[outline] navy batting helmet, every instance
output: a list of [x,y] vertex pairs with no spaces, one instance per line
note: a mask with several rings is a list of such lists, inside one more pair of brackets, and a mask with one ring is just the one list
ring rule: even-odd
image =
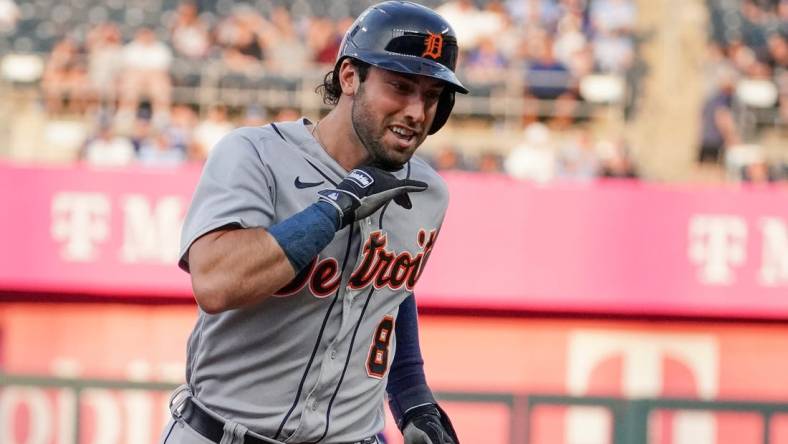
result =
[[458,54],[456,34],[448,22],[433,10],[418,4],[402,1],[387,1],[368,8],[360,15],[346,33],[340,46],[334,71],[334,76],[338,76],[338,69],[343,59],[350,57],[380,68],[401,73],[427,76],[444,81],[446,86],[438,102],[436,114],[428,134],[434,134],[445,124],[453,108],[455,92],[469,93],[454,73]]

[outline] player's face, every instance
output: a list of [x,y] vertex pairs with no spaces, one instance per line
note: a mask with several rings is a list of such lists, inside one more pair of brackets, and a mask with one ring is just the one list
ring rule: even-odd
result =
[[365,81],[361,83],[355,95],[352,108],[352,123],[357,135],[369,153],[372,161],[385,168],[397,169],[407,162],[425,139],[434,118],[439,97],[443,89],[443,82],[428,77],[415,75],[406,75],[371,67]]

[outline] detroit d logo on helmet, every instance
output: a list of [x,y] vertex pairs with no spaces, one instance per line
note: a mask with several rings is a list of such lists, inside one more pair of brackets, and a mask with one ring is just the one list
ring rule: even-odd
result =
[[425,39],[425,48],[422,57],[429,57],[437,61],[441,56],[443,47],[443,35],[439,33],[428,32],[427,36]]

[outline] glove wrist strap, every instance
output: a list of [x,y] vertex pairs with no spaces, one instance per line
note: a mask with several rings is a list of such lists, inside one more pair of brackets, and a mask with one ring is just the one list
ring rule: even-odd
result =
[[338,229],[341,229],[353,222],[355,218],[355,211],[360,205],[359,200],[343,190],[333,189],[335,190],[323,190],[318,192],[319,197],[319,201],[331,204],[338,211],[339,222]]

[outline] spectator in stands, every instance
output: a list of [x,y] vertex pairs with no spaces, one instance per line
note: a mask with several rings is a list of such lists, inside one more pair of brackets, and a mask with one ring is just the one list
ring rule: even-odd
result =
[[567,92],[573,82],[567,67],[555,58],[553,51],[553,40],[547,33],[542,32],[531,40],[529,54],[531,59],[526,74],[527,95],[542,99],[555,99]]
[[767,45],[769,53],[769,62],[773,68],[777,69],[788,70],[788,37],[777,32],[773,32],[767,39]]
[[99,167],[124,167],[130,165],[134,162],[135,155],[134,148],[131,142],[128,138],[115,134],[112,122],[107,116],[100,119],[97,135],[87,143],[83,151],[82,159],[89,165]]
[[544,29],[554,29],[557,22],[561,16],[563,5],[556,1],[550,0],[508,0],[506,3],[507,10],[515,22],[522,26],[531,28],[536,27]]
[[476,170],[482,173],[501,173],[503,170],[503,160],[500,154],[490,151],[483,151],[479,157]]
[[84,58],[76,41],[70,37],[65,37],[56,43],[48,58],[44,71],[41,83],[47,110],[52,113],[59,113],[65,110],[72,112],[84,112],[87,94],[86,84],[87,72]]
[[207,117],[196,126],[194,133],[195,150],[192,154],[193,160],[204,160],[210,151],[222,137],[235,128],[228,118],[227,108],[222,105],[214,105],[209,111]]
[[[218,87],[243,88],[271,87],[271,81],[291,82],[314,62],[333,62],[343,32],[350,20],[309,17],[303,23],[294,19],[295,10],[289,2],[272,2],[268,20],[254,7],[242,4],[233,6],[229,17],[217,17],[218,25],[210,29],[211,13],[199,14],[198,0],[175,0],[162,5],[177,5],[175,10],[161,15],[172,19],[160,32],[168,34],[172,50],[156,38],[154,30],[141,28],[131,43],[122,48],[117,27],[111,24],[98,25],[87,38],[90,85],[106,107],[112,107],[114,78],[123,70],[118,92],[119,106],[115,130],[122,134],[131,134],[134,126],[142,133],[155,127],[167,130],[174,143],[185,146],[191,157],[203,159],[216,139],[205,134],[224,133],[219,127],[232,127],[228,120],[222,123],[207,121],[201,124],[197,138],[204,141],[193,145],[184,134],[197,131],[186,127],[171,132],[175,119],[166,115],[177,111],[170,106],[172,85],[169,73],[182,85],[192,86],[200,82],[188,61],[201,64],[212,57],[223,58],[228,71],[220,75]],[[628,39],[634,27],[633,0],[471,0],[447,0],[442,7],[448,15],[456,14],[455,27],[461,39],[465,38],[466,76],[477,91],[490,92],[497,85],[504,85],[509,67],[518,67],[526,79],[526,122],[530,123],[548,116],[550,130],[565,130],[574,124],[579,101],[578,80],[594,70],[595,40],[604,32],[615,32]],[[154,122],[135,122],[136,110],[147,100],[152,101]],[[250,125],[263,123],[259,115],[252,113]],[[740,59],[744,64],[752,51],[741,50]],[[226,15],[226,8],[216,7],[217,14]],[[124,63],[113,62],[121,51]],[[172,62],[173,53],[179,57],[179,63]],[[771,44],[781,54],[778,42]]]
[[522,27],[525,23],[525,19],[527,8],[530,4],[524,0],[504,0],[504,5],[506,12],[507,16],[514,22],[516,27]]
[[[763,135],[770,130],[766,127],[773,124],[776,128],[788,120],[788,50],[785,40],[788,35],[788,3],[784,0],[770,1],[747,0],[734,4],[710,4],[714,17],[721,15],[729,20],[712,20],[713,34],[717,41],[710,45],[713,53],[720,53],[713,62],[713,66],[727,77],[735,77],[736,102],[733,93],[734,85],[715,88],[704,108],[703,115],[704,142],[711,138],[714,145],[726,148],[742,144],[745,139],[747,143],[759,144]],[[756,113],[753,109],[768,107],[772,103],[777,104],[771,109],[762,109]],[[719,67],[732,69],[734,75]],[[718,86],[713,80],[707,84]],[[724,77],[722,83],[729,82]],[[730,170],[727,177],[732,177]]]
[[582,30],[582,17],[572,14],[565,14],[559,21],[557,27],[557,31],[553,45],[553,51],[557,60],[564,65],[571,68],[575,64],[576,54],[582,51],[586,48],[588,41]]
[[579,93],[576,85],[555,100],[552,115],[548,122],[551,129],[555,131],[561,131],[570,129],[575,124],[578,105],[580,101]]
[[505,63],[508,67],[515,66],[520,66],[523,60],[524,37],[526,33],[526,27],[520,25],[508,12],[508,5],[504,4],[496,0],[487,3],[485,9],[485,13],[495,16],[499,27],[495,32],[489,33],[483,35],[484,39],[491,41],[495,44],[497,51],[504,57]]
[[634,30],[637,14],[635,5],[632,0],[594,0],[590,5],[591,24],[595,32],[630,34]]
[[508,61],[504,54],[498,47],[494,39],[487,36],[482,36],[477,47],[470,51],[464,65],[465,73],[465,78],[467,79],[471,89],[474,94],[489,94],[494,87],[502,85],[506,77],[508,65]]
[[595,62],[602,72],[617,73],[623,73],[632,65],[634,58],[634,48],[632,40],[629,36],[618,31],[603,31],[595,36],[593,43]]
[[20,17],[20,13],[19,8],[13,0],[0,0],[0,35],[12,33],[15,30],[17,22]]
[[597,150],[600,154],[601,162],[599,173],[599,177],[615,179],[635,179],[639,177],[629,149],[623,139],[616,142],[603,141],[598,144]]
[[783,124],[788,124],[788,70],[780,70],[776,75],[776,80],[779,95],[778,104],[778,117]]
[[207,55],[209,51],[211,43],[208,25],[199,17],[199,11],[197,5],[191,1],[186,1],[178,5],[170,30],[170,38],[174,50],[177,55],[189,59],[201,59]]
[[260,68],[260,63],[265,57],[264,43],[260,34],[265,27],[265,19],[247,5],[239,5],[232,14],[221,22],[216,31],[217,41],[223,49],[223,61],[228,69],[240,73],[249,73]]
[[777,7],[776,21],[779,23],[778,27],[778,31],[784,36],[788,36],[788,0],[779,0]]
[[[786,34],[782,34],[776,32],[769,36],[767,43],[769,50],[769,60],[774,73],[774,81],[776,84],[779,98],[778,101],[778,117],[784,124],[788,124],[788,18],[785,24],[786,28]],[[784,8],[788,11],[788,5]],[[782,3],[788,3],[787,1]]]
[[144,27],[137,31],[133,40],[123,48],[123,62],[124,70],[123,75],[119,118],[123,120],[133,116],[143,96],[152,102],[153,122],[166,121],[171,102],[171,80],[169,72],[173,57],[170,49],[166,44],[159,40],[152,29]]
[[764,184],[773,183],[779,181],[780,179],[778,170],[770,165],[765,159],[761,159],[749,164],[744,167],[741,172],[741,180],[744,182],[754,184]]
[[702,110],[700,144],[698,161],[702,163],[707,162],[718,163],[723,160],[722,156],[726,147],[739,143],[739,136],[732,110],[733,95],[735,78],[732,72],[720,76],[718,90],[706,100]]
[[599,159],[594,146],[590,131],[584,128],[580,130],[559,149],[557,156],[556,174],[558,178],[567,180],[578,181],[589,181],[594,179],[599,172]]
[[621,73],[631,66],[634,55],[634,48],[631,35],[635,25],[636,11],[634,3],[629,0],[597,0],[591,3],[591,22],[594,33],[593,42],[594,54],[598,67],[604,72]]
[[149,107],[140,107],[137,113],[131,130],[127,133],[135,151],[135,155],[139,153],[141,147],[146,140],[152,136],[154,129],[151,120],[151,113]]
[[272,9],[270,21],[267,26],[268,30],[262,34],[266,50],[265,66],[269,83],[278,89],[295,90],[299,83],[299,76],[308,70],[311,59],[311,52],[304,39],[297,31],[289,11],[285,7],[279,6]]
[[556,129],[564,129],[573,122],[578,100],[577,88],[579,83],[572,75],[568,68],[554,57],[553,48],[553,42],[550,36],[543,32],[538,32],[530,43],[530,53],[533,58],[530,62],[525,77],[526,88],[525,92],[526,106],[524,119],[526,123],[531,123],[537,120],[539,109],[536,100],[553,100],[551,125]]
[[504,168],[507,173],[515,178],[543,183],[547,182],[553,179],[555,172],[555,150],[550,130],[547,126],[538,122],[529,124],[525,129],[523,141],[512,149],[504,161]]
[[109,22],[97,26],[90,31],[87,37],[88,65],[88,76],[92,93],[99,104],[106,106],[114,107],[117,95],[123,61],[123,51],[121,34],[115,23]]
[[585,2],[578,0],[567,0],[562,2],[561,9],[562,14],[556,23],[553,39],[553,51],[557,60],[569,70],[575,82],[587,75],[594,71],[593,47],[587,27],[585,9]]
[[138,159],[141,165],[147,167],[176,167],[182,165],[186,158],[185,152],[174,145],[169,132],[161,129],[157,129],[153,131],[152,135],[143,142],[138,153]]
[[189,154],[195,151],[193,135],[198,120],[196,112],[191,106],[184,104],[179,104],[172,107],[169,123],[165,131],[166,131],[172,145],[183,152]]
[[727,56],[737,71],[743,73],[751,72],[753,65],[758,62],[756,53],[753,49],[745,44],[742,40],[737,39],[730,42],[727,48]]
[[744,182],[752,184],[766,184],[779,181],[781,176],[780,165],[776,164],[772,165],[769,161],[763,147],[757,144],[751,144],[738,147],[736,153],[744,155],[735,157],[733,162],[730,158],[726,164],[731,170],[732,175],[731,178],[738,182]]
[[483,4],[483,8],[479,14],[477,25],[479,27],[477,45],[480,44],[482,39],[493,39],[497,44],[501,52],[505,54],[511,53],[515,46],[517,41],[521,38],[521,33],[516,29],[507,13],[505,5],[499,0],[486,0]]
[[454,170],[469,170],[468,166],[460,150],[458,150],[454,145],[443,145],[432,157],[432,164],[433,168],[439,171]]
[[278,110],[275,115],[273,121],[277,122],[292,121],[297,120],[302,116],[298,109],[290,107],[285,107]]
[[480,37],[486,36],[494,36],[499,33],[503,25],[495,12],[480,10],[472,0],[449,0],[437,8],[436,12],[445,17],[448,22],[451,23],[457,35],[458,43],[464,54],[478,46]]
[[244,113],[240,126],[245,127],[251,127],[262,126],[268,123],[267,115],[266,110],[256,105],[252,105],[247,107]]
[[703,78],[706,80],[703,85],[704,91],[704,97],[708,97],[717,93],[722,78],[732,75],[736,69],[731,61],[726,54],[727,48],[716,42],[708,42],[706,49],[706,56],[703,65]]
[[319,64],[326,65],[330,65],[334,63],[341,41],[343,33],[339,32],[338,26],[330,19],[323,17],[312,17],[310,20],[307,35],[307,42],[312,54],[312,61]]
[[571,57],[569,64],[567,65],[574,79],[580,80],[587,75],[592,74],[595,68],[595,64],[592,46],[593,45],[589,44],[574,52]]
[[744,43],[749,47],[758,51],[766,45],[766,30],[771,15],[770,11],[766,11],[764,7],[769,4],[766,2],[759,2],[759,4],[752,0],[745,0],[740,2],[740,7],[741,25],[740,30]]

